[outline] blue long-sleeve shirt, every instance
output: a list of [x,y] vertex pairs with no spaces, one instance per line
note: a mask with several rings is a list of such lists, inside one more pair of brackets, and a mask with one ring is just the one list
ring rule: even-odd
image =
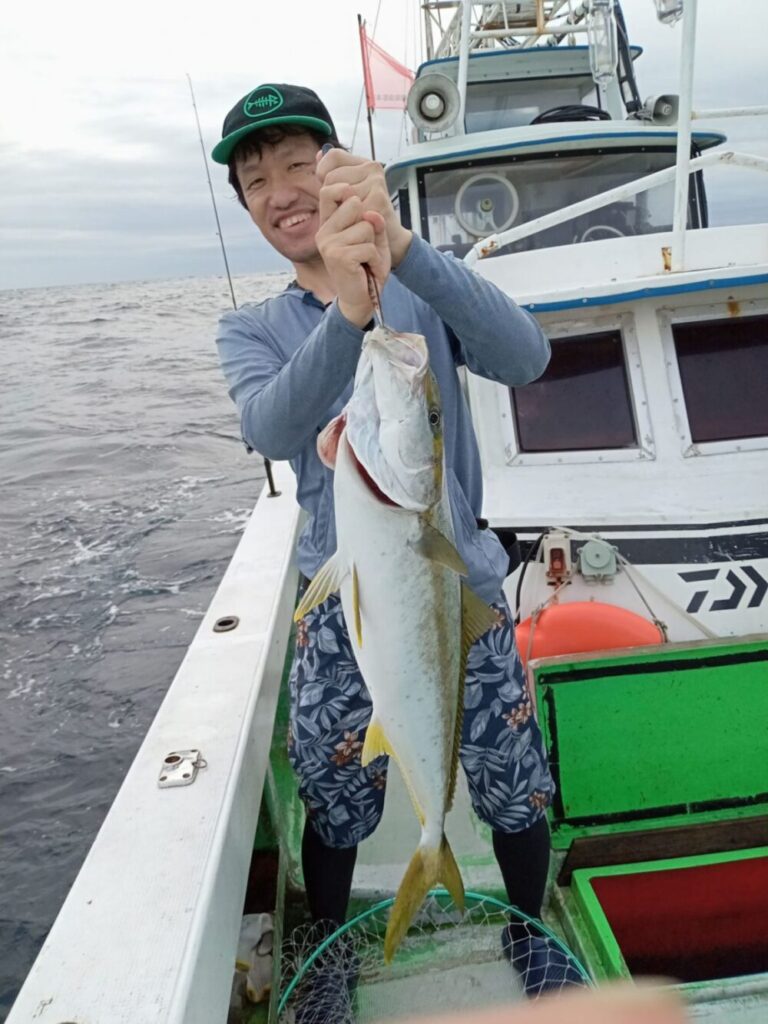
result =
[[[293,285],[278,296],[226,313],[220,320],[217,345],[230,393],[240,410],[242,435],[246,443],[270,459],[289,459],[297,477],[299,502],[309,517],[298,544],[297,557],[300,570],[310,578],[336,550],[332,471],[323,466],[316,452],[317,433],[347,404],[364,333],[344,318],[335,302],[325,307],[312,293]],[[482,475],[476,439],[456,370],[462,364],[477,374],[510,386],[524,384],[540,376],[548,363],[551,347],[536,321],[499,290],[450,255],[437,251],[415,235],[405,256],[386,283],[381,296],[386,324],[396,330],[424,334],[441,394],[447,482],[457,546],[469,570],[468,584],[485,600],[497,600],[507,568],[507,556],[494,533],[476,527],[482,506]]]

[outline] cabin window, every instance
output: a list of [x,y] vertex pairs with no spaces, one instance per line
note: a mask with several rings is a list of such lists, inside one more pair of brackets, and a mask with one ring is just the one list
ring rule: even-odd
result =
[[590,334],[553,339],[551,360],[543,375],[536,381],[523,387],[510,388],[518,445],[520,452],[544,452],[632,448],[638,444],[621,331],[613,330]]
[[673,324],[672,331],[692,442],[697,443],[768,436],[768,315]]
[[469,83],[467,93],[465,124],[468,133],[528,125],[539,115],[554,108],[582,104],[594,93],[594,83],[591,78],[575,78],[570,80],[561,78],[552,80],[540,79],[531,82],[528,93],[521,89],[521,83],[515,82],[515,89],[503,88],[498,81]]
[[[542,157],[507,157],[460,166],[440,166],[420,172],[419,185],[422,197],[422,235],[436,246],[462,257],[477,241],[675,164],[674,150],[599,150]],[[673,181],[564,223],[500,249],[495,255],[602,239],[672,230],[674,187]],[[691,220],[691,226],[698,226],[698,220]]]

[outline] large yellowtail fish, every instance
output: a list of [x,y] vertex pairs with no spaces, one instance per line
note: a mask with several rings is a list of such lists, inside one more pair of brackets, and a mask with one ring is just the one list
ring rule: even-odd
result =
[[496,622],[495,612],[461,583],[468,571],[456,549],[444,476],[443,439],[439,390],[429,367],[425,338],[378,327],[366,335],[356,374],[353,394],[344,412],[327,426],[317,440],[322,461],[335,469],[334,492],[338,545],[336,554],[317,572],[296,611],[297,620],[338,589],[357,661],[372,699],[373,709],[362,752],[363,765],[385,753],[397,762],[421,825],[421,839],[401,882],[387,926],[384,951],[388,963],[431,887],[442,883],[462,909],[465,890],[443,827],[455,790],[463,708],[463,687],[468,648]]

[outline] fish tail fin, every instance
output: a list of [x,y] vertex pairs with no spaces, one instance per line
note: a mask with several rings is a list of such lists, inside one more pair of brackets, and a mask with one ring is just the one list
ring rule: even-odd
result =
[[464,887],[455,858],[445,835],[443,835],[440,845],[436,847],[419,846],[412,857],[397,893],[387,926],[384,945],[384,963],[390,963],[395,952],[430,889],[441,883],[445,886],[457,907],[464,911]]

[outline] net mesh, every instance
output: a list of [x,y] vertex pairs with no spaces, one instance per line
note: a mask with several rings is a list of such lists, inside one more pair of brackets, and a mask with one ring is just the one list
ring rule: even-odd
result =
[[591,984],[586,970],[556,935],[541,923],[491,897],[467,892],[465,910],[460,912],[444,889],[431,892],[389,966],[383,963],[383,941],[392,899],[382,901],[329,935],[321,925],[300,926],[288,936],[282,951],[282,985],[277,1017],[281,1024],[346,1024],[393,1020],[418,1013],[477,1008],[557,991],[566,986]]

